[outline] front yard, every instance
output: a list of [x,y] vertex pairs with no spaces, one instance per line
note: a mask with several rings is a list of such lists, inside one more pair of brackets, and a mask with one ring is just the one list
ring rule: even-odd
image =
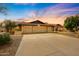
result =
[[12,41],[12,43],[1,46],[0,47],[0,55],[4,56],[8,56],[6,55],[10,56],[15,55],[15,54],[20,43],[22,38],[22,35],[11,35]]
[[[12,43],[6,44],[6,45],[0,46],[0,56],[14,56],[16,53],[22,39],[23,35],[22,36],[20,32],[16,32],[15,35],[10,35],[12,39]],[[44,40],[46,39],[48,40],[50,38],[54,40],[57,40],[56,38],[58,38],[58,36],[57,37],[55,37],[56,34],[59,34],[59,35],[69,36],[73,38],[73,37],[76,37],[78,39],[79,38],[79,32],[73,33],[73,32],[56,32],[56,33],[51,33],[50,35],[49,33],[39,33],[35,35],[35,34],[32,34],[33,35],[33,37],[37,38],[36,35],[38,35],[38,39],[40,40],[42,38]],[[27,37],[27,39],[26,40],[28,40],[29,39],[29,37],[27,37],[27,35],[31,35],[31,34],[23,34],[26,35],[25,37]],[[44,35],[44,38],[42,38],[42,36],[41,35]],[[46,34],[45,36],[44,34]],[[48,35],[46,36],[46,35]],[[50,37],[48,38],[48,37]],[[36,40],[37,41],[37,39]],[[60,41],[58,40],[60,42]],[[41,37],[41,38],[40,38]],[[51,37],[52,37],[52,38]],[[53,38],[54,37],[54,38]],[[33,39],[33,38],[32,38]],[[54,39],[55,38],[55,39]],[[68,39],[67,39],[68,40]]]

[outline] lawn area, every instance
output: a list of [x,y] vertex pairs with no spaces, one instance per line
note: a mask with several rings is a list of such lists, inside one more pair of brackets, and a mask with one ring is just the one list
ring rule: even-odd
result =
[[15,54],[20,43],[22,38],[22,35],[11,35],[12,41],[13,42],[2,46],[0,46],[0,55],[3,56],[10,56],[15,55]]

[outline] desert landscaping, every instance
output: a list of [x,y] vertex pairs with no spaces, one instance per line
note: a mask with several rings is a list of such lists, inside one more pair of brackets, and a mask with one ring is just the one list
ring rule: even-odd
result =
[[[69,5],[68,3],[68,5],[64,4],[56,4],[56,6],[53,5],[55,4],[37,4],[33,5],[29,4],[23,5],[13,4],[9,5],[11,4],[6,4],[6,6],[0,5],[0,12],[1,18],[5,19],[2,21],[1,19],[0,24],[0,56],[79,56],[79,46],[78,48],[79,42],[79,14],[74,12],[78,10],[79,9],[73,8],[75,7],[71,8],[72,7],[73,6],[77,7],[73,4]],[[65,11],[65,8],[69,8],[67,9]],[[6,11],[9,9],[11,11]],[[58,12],[53,12],[54,10]],[[34,8],[32,11],[32,7]],[[27,13],[25,14],[26,10],[27,12]],[[5,7],[8,6],[9,8]],[[50,7],[53,6],[54,8]],[[30,12],[28,13],[28,10]],[[25,7],[27,6],[28,8]],[[49,7],[51,8],[46,8]],[[7,14],[10,13],[12,14]],[[13,9],[12,7],[13,5]],[[72,6],[70,7],[68,6]],[[37,7],[34,7],[35,6]],[[59,9],[56,9],[57,8]],[[65,12],[67,13],[64,13]],[[24,17],[25,16],[25,19]]]

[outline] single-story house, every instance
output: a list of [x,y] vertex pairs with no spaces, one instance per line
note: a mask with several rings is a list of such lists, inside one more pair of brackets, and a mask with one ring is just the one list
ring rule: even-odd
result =
[[22,33],[37,33],[48,32],[61,31],[63,30],[63,26],[62,26],[59,24],[51,24],[45,23],[41,21],[37,20],[30,22],[22,22],[18,23],[19,26],[17,27],[21,29]]

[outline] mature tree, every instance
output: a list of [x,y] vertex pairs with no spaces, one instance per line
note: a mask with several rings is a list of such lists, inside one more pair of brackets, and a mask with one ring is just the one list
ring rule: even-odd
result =
[[68,16],[64,22],[64,27],[69,30],[72,31],[78,30],[77,29],[78,25],[78,21],[79,17],[77,16],[70,16],[69,18]]
[[16,26],[16,23],[13,21],[9,20],[5,20],[2,25],[3,25],[3,26],[6,30],[6,31],[11,33],[12,32],[12,28],[13,30]]

